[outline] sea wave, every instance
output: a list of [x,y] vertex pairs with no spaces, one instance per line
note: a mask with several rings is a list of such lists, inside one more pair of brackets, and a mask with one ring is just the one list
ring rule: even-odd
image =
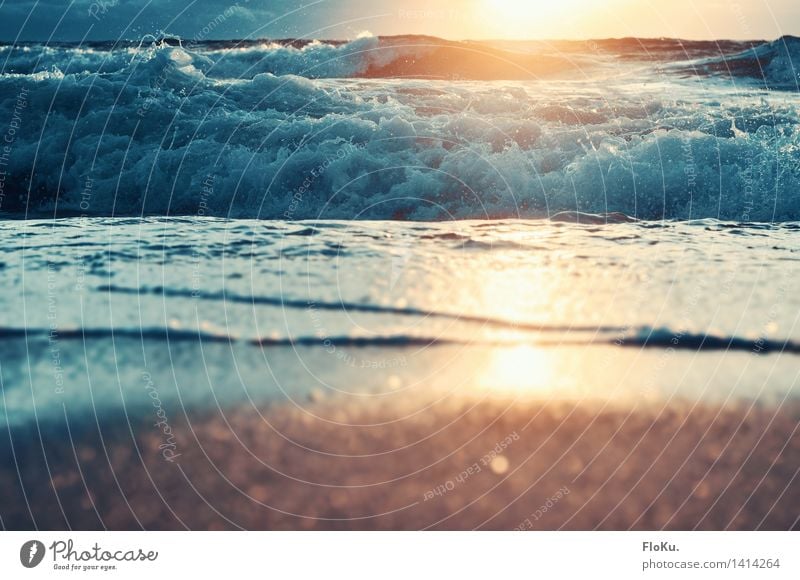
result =
[[[624,214],[641,219],[721,218],[742,221],[788,221],[800,219],[799,117],[793,95],[748,94],[708,81],[664,77],[641,63],[616,69],[613,47],[607,45],[548,56],[443,41],[363,38],[349,43],[281,43],[193,48],[167,42],[109,47],[5,46],[2,55],[0,118],[8,150],[4,156],[0,211],[15,215],[205,215],[283,219],[440,219],[544,217],[565,211]],[[478,82],[480,71],[535,70],[545,74],[579,71],[570,79]],[[589,70],[617,70],[618,80],[575,80]],[[769,63],[778,69],[789,65],[777,55]]]
[[772,42],[764,43],[733,54],[721,55],[699,60],[692,65],[699,73],[714,74],[739,78],[749,78],[771,89],[796,91],[800,90],[800,38],[786,35]]
[[166,38],[137,43],[73,45],[7,45],[0,48],[0,58],[5,56],[3,69],[6,74],[38,74],[57,70],[64,74],[123,72],[135,60],[155,51],[176,49],[182,52],[196,68],[209,78],[222,79],[252,79],[260,74],[293,75],[309,78],[432,78],[448,80],[527,80],[589,69],[595,60],[575,51],[573,47],[554,47],[543,54],[540,48],[535,52],[496,47],[489,43],[475,42],[456,42],[427,36],[405,36],[383,37],[365,36],[349,42],[325,41],[267,41],[195,43]]
[[[502,347],[529,345],[541,347],[568,347],[613,346],[621,348],[646,348],[675,350],[747,352],[754,355],[787,354],[800,355],[800,342],[789,339],[775,339],[764,337],[750,337],[687,332],[683,329],[642,327],[624,329],[613,327],[568,327],[541,325],[533,329],[506,324],[518,330],[530,330],[536,334],[496,337],[467,337],[402,333],[326,336],[315,334],[287,336],[242,337],[221,332],[165,327],[131,328],[84,328],[58,329],[57,334],[59,341],[115,340],[148,342],[243,343],[263,348],[278,347],[310,347],[329,348],[333,345],[352,348],[424,347],[452,345]],[[0,341],[50,341],[53,330],[46,328],[30,328],[0,327]],[[479,322],[475,320],[461,318],[465,322]],[[507,325],[502,321],[495,321],[502,325]],[[557,338],[548,338],[552,334]]]
[[197,290],[174,289],[161,287],[128,287],[113,285],[102,285],[96,289],[100,292],[141,295],[154,294],[164,297],[179,298],[191,298],[197,300],[225,302],[272,306],[288,309],[309,309],[331,311],[339,313],[356,312],[418,317],[429,319],[443,319],[506,329],[533,332],[598,332],[611,333],[623,331],[624,327],[607,326],[601,327],[576,324],[564,325],[547,325],[468,314],[406,307],[397,307],[371,303],[342,301],[332,302],[301,300],[282,296],[241,295],[234,292],[205,292]]
[[619,60],[646,63],[720,59],[752,49],[765,50],[774,43],[761,44],[749,42],[627,38],[584,41],[453,41],[430,36],[408,35],[381,37],[366,35],[351,41],[289,39],[285,40],[196,41],[167,36],[132,41],[47,44],[28,43],[0,45],[3,73],[29,75],[57,70],[64,74],[120,72],[128,68],[132,61],[159,49],[177,48],[186,52],[197,68],[212,79],[251,79],[259,74],[294,75],[309,78],[434,78],[444,80],[525,80],[570,75],[580,78],[591,74],[598,65]]

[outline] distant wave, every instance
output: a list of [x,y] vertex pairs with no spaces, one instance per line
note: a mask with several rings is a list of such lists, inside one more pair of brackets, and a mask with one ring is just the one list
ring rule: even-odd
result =
[[0,340],[28,339],[32,340],[43,339],[48,339],[52,336],[57,336],[58,340],[83,340],[117,338],[131,338],[146,341],[159,341],[164,340],[176,342],[181,341],[200,342],[235,342],[237,337],[223,333],[216,333],[200,330],[182,329],[166,327],[134,328],[66,328],[50,329],[28,328],[0,327]]
[[144,287],[138,288],[113,285],[104,285],[97,288],[97,291],[128,294],[156,294],[161,296],[199,299],[203,300],[265,305],[293,309],[314,309],[344,313],[348,311],[455,320],[488,326],[534,332],[617,332],[625,330],[621,327],[605,327],[574,325],[546,325],[472,315],[430,310],[423,310],[409,307],[401,308],[368,303],[346,302],[328,302],[301,300],[284,297],[258,296],[246,296],[228,292],[206,292],[158,287]]
[[531,344],[542,347],[553,347],[608,346],[698,351],[722,351],[745,352],[761,355],[783,353],[796,355],[800,354],[800,343],[789,340],[754,339],[732,336],[724,336],[686,333],[663,328],[659,329],[643,328],[634,335],[623,340],[610,338],[602,333],[596,338],[590,340],[582,339],[548,340],[542,338],[527,340],[523,338],[492,341],[416,336],[368,336],[360,337],[346,336],[321,338],[313,336],[281,339],[267,338],[256,339],[250,342],[263,347],[276,346],[324,346],[328,344],[355,347],[387,347],[444,345],[448,344],[494,346],[498,347],[525,344]]
[[[683,62],[673,78],[680,81],[687,62],[709,74],[734,61],[742,75],[752,70],[752,57],[779,83],[788,87],[797,40],[785,39],[754,48],[745,43],[693,43],[629,39],[591,43],[515,44],[457,43],[424,37],[361,38],[347,43],[286,41],[245,43],[74,45],[21,45],[0,47],[0,130],[14,133],[5,164],[0,213],[7,215],[205,215],[275,219],[394,219],[425,220],[547,217],[561,212],[618,213],[649,220],[707,218],[770,222],[800,220],[799,114],[795,105],[753,100],[731,103],[727,93],[713,99],[716,85],[704,93],[709,105],[695,102],[697,86],[685,97],[662,92],[638,95],[603,80],[620,74],[624,83],[663,83],[664,78],[651,62]],[[497,78],[526,80],[488,82]],[[730,49],[734,57],[718,57]]]
[[733,54],[718,56],[701,60],[692,65],[697,72],[752,79],[771,89],[776,89],[796,91],[800,90],[800,38],[792,36],[784,36],[774,41],[761,44]]
[[[192,66],[211,79],[251,79],[260,74],[293,75],[314,79],[327,78],[429,78],[447,80],[528,80],[556,75],[587,75],[602,58],[647,62],[658,61],[668,62],[712,57],[721,58],[760,45],[749,42],[721,41],[687,41],[676,39],[644,39],[634,38],[579,41],[453,41],[418,34],[383,37],[368,36],[351,41],[286,40],[194,41],[168,37],[158,39],[155,45],[163,49],[179,49],[189,56]],[[121,42],[93,42],[77,45],[68,43],[0,45],[0,55],[5,73],[29,75],[57,71],[67,74],[120,72],[127,69],[132,61],[153,49],[152,41]]]
[[[556,341],[542,336],[522,336],[497,339],[404,334],[320,336],[312,335],[249,338],[189,329],[164,328],[85,328],[59,329],[55,332],[59,340],[86,340],[107,339],[178,342],[243,342],[264,348],[277,347],[326,347],[332,344],[338,347],[367,348],[385,348],[422,347],[451,345],[505,347],[521,345],[531,345],[543,347],[571,347],[614,346],[622,348],[648,348],[695,351],[719,351],[748,352],[754,355],[785,354],[800,355],[800,342],[759,337],[751,338],[693,333],[667,328],[640,327],[631,331],[629,335],[612,336],[609,331],[616,330],[603,327],[572,329],[578,337],[570,337],[568,333]],[[55,331],[41,328],[10,328],[0,328],[0,340],[48,340]],[[566,333],[565,328],[541,326],[535,330],[545,335],[549,332]],[[591,331],[595,336],[591,338],[584,338]]]
[[[252,79],[258,75],[267,73],[280,76],[289,74],[314,79],[327,78],[426,78],[476,80],[527,80],[588,67],[591,61],[576,54],[566,54],[554,50],[547,54],[535,54],[498,48],[486,43],[474,42],[454,42],[432,37],[419,36],[365,37],[350,42],[318,41],[269,41],[234,43],[183,43],[165,40],[156,45],[165,50],[178,50],[188,56],[187,63],[211,79]],[[129,67],[131,61],[151,49],[146,45],[126,43],[122,45],[85,45],[78,47],[71,45],[40,46],[36,45],[8,46],[0,48],[0,57],[6,59],[3,69],[6,73],[30,75],[58,70],[64,74],[121,72]]]

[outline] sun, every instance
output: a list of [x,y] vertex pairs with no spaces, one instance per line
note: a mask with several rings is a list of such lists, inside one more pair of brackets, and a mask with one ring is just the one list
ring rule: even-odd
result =
[[524,19],[533,18],[542,13],[551,11],[558,2],[538,2],[534,0],[485,0],[488,9],[494,10],[495,16],[505,19]]
[[594,0],[481,0],[478,16],[483,19],[484,23],[499,37],[507,37],[530,38],[541,35],[550,36],[554,30],[563,30],[568,23],[583,20],[591,13],[596,11],[598,2]]

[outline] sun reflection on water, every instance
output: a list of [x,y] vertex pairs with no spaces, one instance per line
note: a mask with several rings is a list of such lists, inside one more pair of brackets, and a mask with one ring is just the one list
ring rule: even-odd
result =
[[546,349],[528,345],[520,345],[506,348],[498,348],[493,350],[481,372],[478,382],[481,388],[504,391],[547,391],[552,389],[556,377],[553,362]]

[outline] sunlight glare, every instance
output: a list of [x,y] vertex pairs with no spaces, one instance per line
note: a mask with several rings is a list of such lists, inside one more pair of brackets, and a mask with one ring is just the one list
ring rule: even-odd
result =
[[549,391],[555,378],[552,362],[545,349],[527,345],[521,345],[508,348],[498,348],[492,353],[488,363],[481,375],[479,383],[481,387],[497,391],[517,391],[521,394],[525,391]]
[[482,0],[481,10],[484,14],[484,22],[493,29],[492,34],[499,37],[533,38],[538,33],[555,28],[562,28],[565,23],[585,16],[590,12],[594,12],[598,4],[589,0]]

